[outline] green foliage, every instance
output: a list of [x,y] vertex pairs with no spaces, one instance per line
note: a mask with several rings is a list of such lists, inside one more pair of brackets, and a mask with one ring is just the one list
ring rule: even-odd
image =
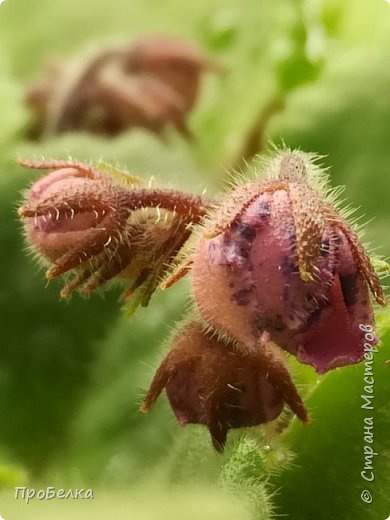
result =
[[[370,394],[371,379],[365,379],[370,368],[364,364],[334,371],[326,375],[307,401],[314,421],[309,427],[296,423],[286,432],[283,439],[296,454],[292,467],[283,473],[274,481],[274,485],[280,490],[275,499],[277,509],[280,514],[289,514],[292,518],[347,519],[385,518],[389,513],[389,499],[387,491],[390,485],[390,454],[389,445],[390,415],[388,407],[388,398],[390,391],[389,366],[386,362],[390,356],[390,313],[382,318],[381,338],[382,345],[374,356],[373,375],[373,394]],[[360,475],[367,463],[365,459],[365,446],[368,454],[371,447],[377,455],[372,458],[373,474],[376,479],[369,483]],[[374,395],[372,402],[373,410],[361,408],[366,402],[362,395]],[[372,504],[362,502],[361,495],[364,490],[368,490],[372,496]],[[367,469],[366,476],[372,478],[371,471]]]
[[323,163],[331,167],[332,184],[347,184],[346,196],[349,202],[360,209],[358,215],[364,214],[366,220],[376,218],[367,227],[367,236],[376,244],[380,244],[382,248],[377,251],[382,254],[390,254],[390,239],[387,231],[389,224],[390,190],[384,189],[390,161],[390,150],[388,144],[388,136],[390,132],[390,106],[388,102],[388,95],[390,80],[390,68],[382,66],[390,59],[389,49],[380,47],[373,50],[361,49],[342,53],[329,63],[319,82],[304,87],[290,96],[285,111],[274,119],[269,128],[270,134],[275,141],[282,139],[292,147],[299,147],[304,150],[313,150],[324,156]]
[[[20,191],[30,183],[29,175],[25,172],[21,173],[14,163],[6,162],[1,167],[1,194],[0,211],[1,233],[0,282],[1,327],[0,372],[0,399],[1,417],[0,440],[15,457],[38,473],[67,443],[69,424],[88,385],[90,364],[98,351],[98,339],[105,334],[116,312],[116,302],[112,295],[104,301],[95,300],[88,302],[79,298],[70,305],[58,304],[58,283],[46,288],[41,273],[26,255],[22,234],[17,223],[15,203],[20,197]],[[86,315],[89,319],[80,319]]]
[[[173,443],[173,434],[177,428],[174,422],[170,419],[167,408],[158,407],[145,417],[138,409],[145,391],[153,374],[153,368],[156,363],[156,351],[181,311],[183,296],[175,289],[172,294],[166,293],[153,295],[153,305],[147,309],[140,308],[130,323],[124,315],[118,319],[102,343],[99,356],[95,360],[88,397],[79,411],[78,418],[73,425],[71,450],[64,454],[64,461],[70,472],[75,466],[87,481],[110,482],[135,481],[141,477],[145,465],[154,464],[165,455],[165,447]],[[145,319],[150,324],[145,328]]]
[[0,490],[7,488],[13,488],[16,486],[22,485],[27,482],[25,471],[21,468],[17,466],[6,464],[0,463]]
[[2,123],[2,129],[0,135],[0,152],[4,150],[10,143],[20,137],[27,122],[27,112],[22,104],[22,86],[10,74],[8,65],[2,52],[0,55],[0,120]]

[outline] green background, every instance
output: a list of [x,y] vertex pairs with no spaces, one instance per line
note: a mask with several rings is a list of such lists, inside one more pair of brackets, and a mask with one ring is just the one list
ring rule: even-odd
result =
[[[37,175],[16,167],[15,158],[65,158],[113,161],[148,179],[152,174],[164,183],[211,194],[224,187],[228,172],[237,167],[251,131],[274,99],[280,101],[283,108],[264,123],[263,148],[268,140],[324,155],[323,163],[331,168],[332,185],[346,184],[345,196],[367,220],[366,237],[380,255],[390,255],[390,183],[390,5],[385,1],[296,1],[138,0],[95,1],[7,0],[0,7],[0,514],[7,520],[60,518],[215,519],[268,519],[279,515],[296,520],[316,518],[337,520],[384,519],[390,514],[390,462],[389,369],[390,347],[389,318],[385,311],[379,316],[383,342],[375,366],[375,481],[366,484],[359,475],[363,465],[363,412],[360,407],[363,384],[363,365],[336,370],[318,380],[312,370],[290,361],[298,382],[307,393],[314,424],[309,427],[294,423],[279,437],[270,429],[231,433],[224,456],[214,454],[206,431],[200,427],[179,428],[163,398],[146,418],[137,408],[163,353],[162,343],[185,312],[189,295],[187,279],[167,292],[154,294],[150,308],[140,309],[130,321],[122,314],[116,289],[86,300],[76,295],[70,303],[59,302],[57,281],[46,287],[43,273],[27,254],[16,212],[23,191]],[[34,144],[25,138],[30,116],[23,103],[23,85],[38,77],[47,57],[68,57],[86,48],[154,32],[165,33],[195,41],[225,68],[225,74],[205,76],[200,100],[188,123],[196,138],[190,145],[172,133],[165,145],[144,131],[131,131],[113,140],[75,133]],[[35,500],[28,505],[14,498],[15,486],[95,489],[95,500]],[[364,488],[372,492],[373,502],[365,505],[359,497]]]

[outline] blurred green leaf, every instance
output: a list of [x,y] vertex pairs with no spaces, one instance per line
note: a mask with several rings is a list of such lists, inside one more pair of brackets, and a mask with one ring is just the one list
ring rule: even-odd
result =
[[110,326],[113,317],[117,312],[115,298],[111,293],[104,302],[98,298],[88,301],[76,297],[70,306],[59,302],[59,284],[55,283],[46,288],[43,274],[26,254],[22,233],[17,221],[16,207],[20,197],[20,191],[31,183],[30,172],[22,171],[10,160],[0,164],[0,251],[0,315],[1,327],[0,370],[0,402],[1,416],[0,441],[16,459],[27,465],[32,472],[40,472],[63,449],[68,437],[69,422],[75,413],[89,382],[89,367],[98,351],[98,340]]
[[283,139],[288,146],[314,152],[325,156],[322,162],[331,168],[331,185],[345,184],[347,188],[345,194],[347,202],[361,208],[357,214],[363,214],[366,220],[374,219],[367,227],[366,236],[368,241],[381,248],[376,251],[380,254],[390,254],[389,216],[390,200],[390,192],[387,188],[390,159],[390,149],[388,145],[388,137],[390,133],[390,107],[388,94],[390,89],[390,68],[386,66],[390,59],[388,48],[382,48],[375,51],[367,50],[340,52],[335,55],[318,82],[301,88],[289,96],[285,111],[280,115],[275,117],[269,128],[269,135],[277,142]]
[[18,466],[8,464],[0,463],[0,490],[7,488],[13,488],[16,486],[22,485],[27,483],[27,476],[25,470]]
[[179,286],[170,291],[154,295],[150,308],[138,310],[137,314],[130,320],[123,316],[119,317],[105,340],[92,372],[90,390],[72,427],[72,443],[70,452],[64,453],[64,461],[68,469],[77,468],[78,473],[90,481],[99,480],[110,484],[138,480],[146,469],[155,466],[166,453],[167,449],[173,442],[173,433],[178,429],[172,416],[161,402],[146,416],[139,411],[140,404],[153,375],[153,367],[161,357],[161,343],[180,314],[183,303],[183,288]]
[[8,145],[22,135],[27,124],[28,116],[27,111],[23,106],[23,95],[22,86],[12,77],[5,59],[2,53],[0,55],[0,119],[1,123],[0,144],[0,153]]

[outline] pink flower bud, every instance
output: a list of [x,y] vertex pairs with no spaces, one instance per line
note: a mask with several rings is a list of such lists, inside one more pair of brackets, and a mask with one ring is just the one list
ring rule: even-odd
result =
[[239,187],[229,195],[215,215],[210,217],[205,236],[200,239],[195,249],[193,260],[193,290],[196,303],[204,319],[221,333],[240,342],[250,349],[259,348],[259,339],[264,332],[269,333],[271,340],[298,357],[300,361],[313,365],[318,372],[360,361],[364,354],[364,334],[358,324],[374,325],[373,311],[368,293],[368,283],[379,303],[384,303],[384,296],[377,277],[365,252],[355,234],[332,205],[330,197],[325,197],[309,184],[311,171],[316,168],[304,153],[286,151],[281,153],[273,164],[269,178]]
[[103,171],[81,163],[51,161],[39,163],[21,162],[23,166],[31,168],[48,169],[53,171],[35,183],[26,194],[25,201],[18,214],[24,219],[27,241],[36,252],[52,263],[46,274],[49,280],[72,270],[76,270],[76,276],[67,283],[61,294],[65,298],[75,289],[81,287],[83,292],[90,293],[104,283],[116,277],[132,280],[130,288],[123,293],[124,299],[136,294],[132,311],[138,303],[146,305],[162,277],[191,232],[191,224],[198,222],[205,212],[206,201],[200,197],[172,190],[152,189],[141,179],[116,170]]
[[[78,243],[82,242],[84,237],[90,229],[96,228],[104,218],[104,213],[92,208],[86,211],[77,211],[72,207],[59,212],[53,205],[53,209],[44,215],[24,218],[27,239],[31,246],[49,261],[54,262]],[[26,201],[39,205],[41,201],[55,200],[60,196],[65,196],[68,192],[79,189],[84,192],[96,188],[91,186],[92,180],[80,174],[80,171],[74,168],[63,168],[53,172],[34,183],[26,195]]]

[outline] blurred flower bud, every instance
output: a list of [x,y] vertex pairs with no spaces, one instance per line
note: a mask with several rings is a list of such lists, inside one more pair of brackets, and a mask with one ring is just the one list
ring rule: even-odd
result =
[[67,63],[47,66],[46,74],[42,80],[31,85],[26,92],[26,102],[35,113],[35,126],[30,130],[33,137],[74,130],[85,130],[95,133],[112,136],[134,127],[143,127],[161,136],[170,125],[175,128],[186,137],[190,136],[186,121],[188,113],[193,107],[199,95],[202,75],[207,71],[217,71],[218,67],[205,57],[196,47],[179,40],[162,36],[147,36],[130,44],[108,47],[98,51],[81,54]]

